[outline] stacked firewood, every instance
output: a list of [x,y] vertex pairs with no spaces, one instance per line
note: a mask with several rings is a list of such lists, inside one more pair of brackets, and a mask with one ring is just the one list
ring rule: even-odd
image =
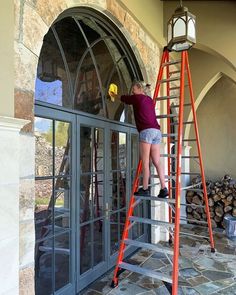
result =
[[[233,180],[229,175],[225,175],[221,180],[216,182],[208,181],[207,186],[208,199],[210,215],[212,223],[212,227],[217,227],[221,228],[224,227],[223,219],[226,214],[229,214],[236,217],[236,180]],[[203,197],[203,192],[196,192],[196,188],[202,188],[202,186],[199,179],[194,179],[192,184],[195,184],[195,191],[191,190],[187,191],[186,196],[186,202],[190,204],[205,205]],[[201,221],[206,221],[206,215],[205,208],[197,208],[186,206],[187,214],[187,219],[193,219]]]

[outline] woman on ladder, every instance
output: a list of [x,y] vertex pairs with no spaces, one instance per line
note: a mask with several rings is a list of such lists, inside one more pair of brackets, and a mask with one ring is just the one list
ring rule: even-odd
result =
[[[143,186],[134,194],[143,196],[150,195],[148,187],[149,180],[150,174],[150,167],[149,162],[151,157],[154,166],[155,166],[159,176],[161,187],[158,197],[163,198],[167,197],[169,193],[165,185],[165,181],[164,172],[160,158],[160,146],[162,135],[160,130],[160,126],[157,121],[156,118],[155,110],[152,98],[146,95],[146,89],[149,85],[145,85],[142,81],[135,81],[132,85],[131,91],[132,95],[122,95],[120,99],[123,102],[130,105],[133,105],[134,115],[137,129],[139,133],[139,139],[140,159],[142,160],[143,178]],[[109,92],[110,96],[117,96],[113,93]]]

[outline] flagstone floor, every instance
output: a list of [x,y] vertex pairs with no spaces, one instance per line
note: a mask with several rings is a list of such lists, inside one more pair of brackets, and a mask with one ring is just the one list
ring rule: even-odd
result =
[[[218,231],[214,233],[216,253],[211,253],[209,244],[206,240],[202,240],[191,237],[182,237],[180,242],[179,275],[179,286],[178,295],[208,295],[213,294],[232,295],[236,294],[236,241],[229,240],[223,232]],[[110,284],[112,279],[113,271],[111,271],[99,279],[82,292],[81,295],[168,295],[169,293],[164,284],[160,281],[127,271],[123,272],[119,278],[119,284],[117,288],[111,289]],[[170,262],[163,253],[158,253],[148,250],[141,249],[126,261],[140,266],[154,270],[160,271],[171,276],[172,270]],[[188,226],[183,230],[190,233],[197,233],[200,235],[207,235],[206,229],[202,227]],[[166,242],[162,244],[168,246]]]

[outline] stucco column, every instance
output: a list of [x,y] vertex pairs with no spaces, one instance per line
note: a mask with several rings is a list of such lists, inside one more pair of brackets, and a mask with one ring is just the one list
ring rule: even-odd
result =
[[0,198],[1,202],[0,211],[0,285],[0,295],[15,295],[19,294],[19,136],[20,129],[29,121],[25,120],[0,116],[0,138],[1,142],[0,147],[0,161],[1,165],[0,174]]

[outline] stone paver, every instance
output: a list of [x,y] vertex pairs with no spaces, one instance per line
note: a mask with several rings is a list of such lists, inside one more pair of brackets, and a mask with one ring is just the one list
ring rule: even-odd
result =
[[[202,244],[197,238],[182,238],[182,244],[180,249],[179,268],[179,286],[178,295],[208,295],[212,294],[223,295],[236,295],[236,243],[226,238],[224,234],[218,232],[214,235],[216,248],[216,253],[211,253],[209,244],[204,240]],[[119,278],[119,284],[117,288],[111,290],[110,285],[113,271],[95,282],[86,290],[80,293],[84,295],[168,295],[169,293],[166,287],[161,281],[138,274],[126,271],[121,274]],[[172,266],[169,261],[163,253],[156,253],[142,249],[127,260],[137,265],[147,268],[160,271],[171,276],[172,270]],[[197,233],[201,235],[207,235],[202,228],[192,226],[188,232]],[[168,246],[168,243],[161,242],[161,245]]]

